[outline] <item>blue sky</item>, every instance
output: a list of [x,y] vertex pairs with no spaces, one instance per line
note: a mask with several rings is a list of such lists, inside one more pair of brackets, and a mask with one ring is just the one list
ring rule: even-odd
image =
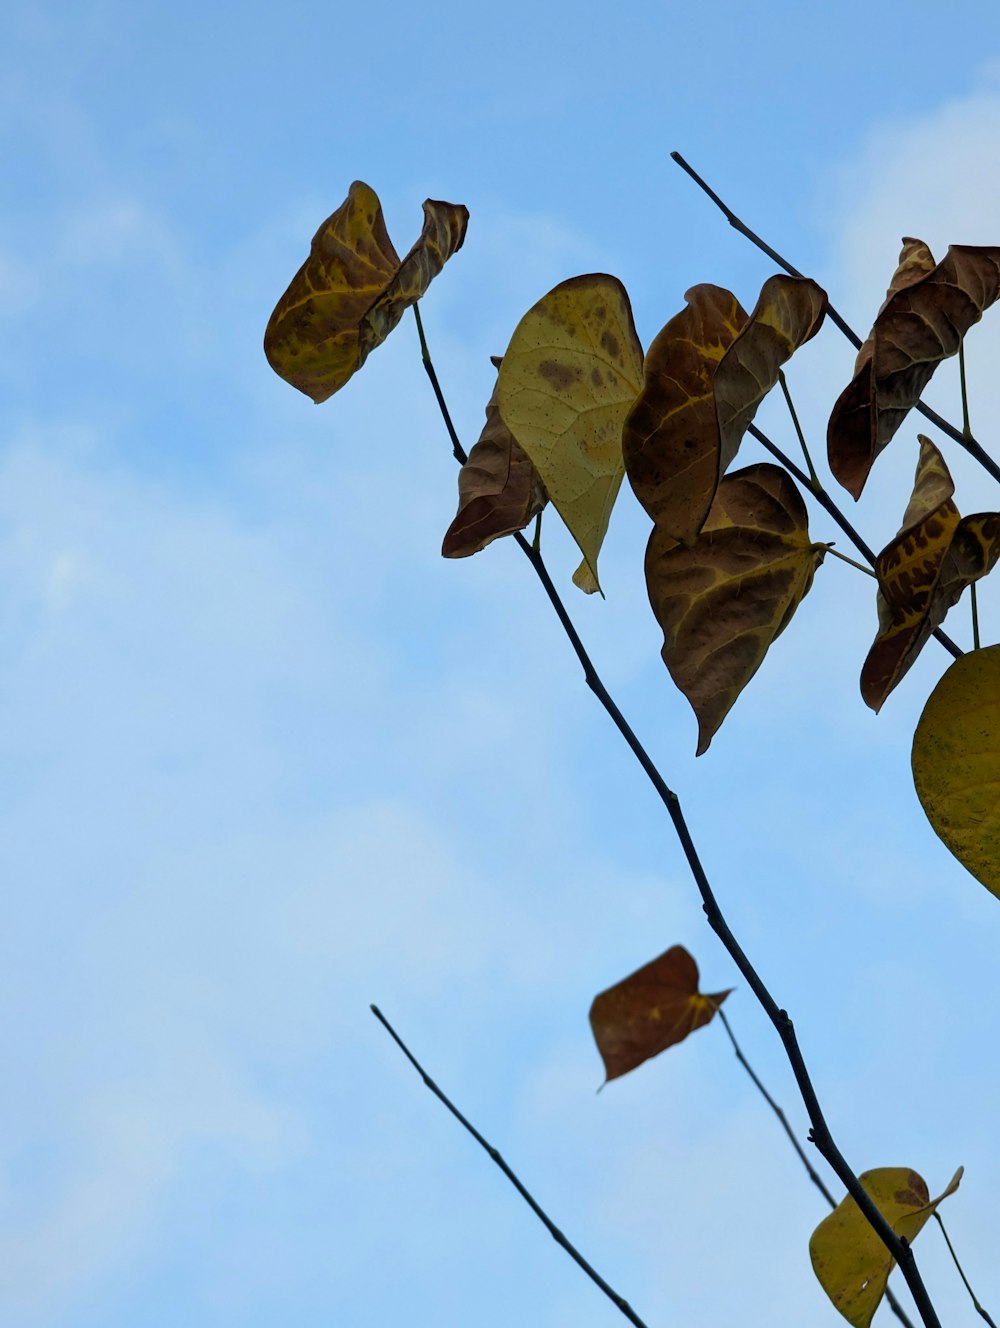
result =
[[[19,1328],[264,1328],[291,1323],[601,1326],[620,1321],[423,1087],[367,1012],[377,1000],[433,1073],[649,1324],[837,1324],[809,1269],[805,1241],[825,1210],[715,1027],[605,1091],[585,1017],[592,995],[673,943],[690,946],[709,990],[740,983],[706,924],[668,824],[591,696],[517,550],[499,545],[457,564],[437,552],[455,506],[454,468],[407,319],[341,394],[319,410],[271,375],[259,347],[265,321],[319,225],[358,176],[378,189],[400,252],[416,237],[425,196],[468,203],[469,239],[424,301],[426,330],[462,436],[477,436],[497,354],[523,312],[559,279],[610,270],[627,284],[645,345],[697,280],[729,285],[749,308],[771,266],[728,227],[668,159],[675,147],[860,325],[876,311],[902,236],[990,244],[1000,237],[1000,20],[990,4],[924,5],[563,5],[218,5],[8,2],[0,23],[0,856],[5,902],[0,947],[0,1313]],[[754,960],[794,1018],[837,1137],[853,1166],[914,1165],[938,1189],[965,1163],[948,1224],[986,1305],[1000,1306],[990,1195],[997,1191],[997,903],[955,864],[924,823],[908,775],[909,734],[945,659],[930,646],[876,720],[860,702],[856,680],[876,622],[869,589],[833,560],[704,758],[694,762],[695,721],[664,671],[640,573],[645,519],[625,492],[604,552],[604,603],[575,592],[571,542],[549,519],[545,551],[600,669],[683,801],[721,901]],[[791,387],[819,452],[830,403],[851,374],[852,351],[828,327],[792,365]],[[909,421],[877,469],[855,519],[876,547],[897,528],[917,450]],[[802,1133],[805,1121],[772,1031],[741,988],[727,1007],[747,1052]],[[973,425],[989,448],[1000,407],[996,313],[969,340]],[[922,1264],[948,1322],[973,1322],[973,1312],[930,1227]],[[963,512],[997,506],[991,486],[948,448]],[[946,365],[929,399],[958,415],[957,373]],[[1000,638],[996,593],[981,595],[984,637]],[[787,423],[768,405],[766,425],[790,447]],[[948,629],[968,643],[965,609]]]

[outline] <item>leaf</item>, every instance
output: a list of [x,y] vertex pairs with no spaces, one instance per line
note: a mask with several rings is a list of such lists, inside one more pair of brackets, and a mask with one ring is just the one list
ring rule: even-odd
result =
[[916,659],[921,649],[969,584],[990,572],[1000,556],[1000,514],[984,513],[961,519],[952,498],[954,484],[940,452],[927,437],[920,435],[920,451],[913,491],[900,531],[877,557],[875,568],[879,581],[877,603],[879,630],[861,672],[861,691],[865,701],[876,713]]
[[[871,1227],[853,1198],[848,1195],[817,1227],[810,1240],[810,1254],[816,1275],[835,1308],[856,1328],[867,1328],[885,1292],[888,1279],[895,1262],[888,1250]],[[926,1181],[918,1173],[907,1168],[889,1167],[870,1170],[859,1177],[860,1183],[897,1235],[911,1243],[941,1202],[957,1190],[964,1172],[960,1167],[943,1193],[931,1202]]]
[[789,474],[776,465],[761,462],[724,477],[700,537],[690,546],[675,543],[660,527],[654,527],[646,553],[646,582],[653,611],[665,635],[661,654],[674,681],[692,705],[699,722],[698,756],[705,752],[722,721],[811,586],[815,569],[822,561],[827,547],[810,542],[805,506]]
[[832,473],[855,498],[859,498],[876,457],[892,439],[909,410],[915,405],[940,361],[958,352],[962,339],[1000,294],[1000,247],[951,246],[942,262],[918,276],[932,255],[922,242],[907,238],[889,294],[857,359],[855,376],[835,404],[828,427],[828,456]]
[[704,524],[727,459],[722,457],[712,380],[721,361],[746,324],[747,315],[731,291],[703,283],[686,291],[687,307],[672,318],[651,343],[645,359],[642,390],[624,423],[623,446],[626,467],[634,494],[664,535],[685,542],[695,539]]
[[932,827],[953,855],[990,891],[1000,898],[1000,644],[965,654],[951,665],[930,695],[916,728],[912,749],[912,769],[917,795]]
[[425,203],[422,235],[401,263],[388,235],[378,197],[368,185],[355,180],[344,203],[320,227],[312,242],[310,254],[277,304],[268,323],[264,339],[265,354],[275,373],[320,404],[338,391],[361,366],[371,349],[388,335],[408,305],[418,300],[445,260],[461,246],[468,217],[465,207],[429,200]]
[[442,555],[451,558],[465,557],[477,552],[496,539],[524,528],[546,504],[547,496],[535,469],[500,417],[495,387],[486,408],[486,424],[459,473],[459,509],[444,538]]
[[527,312],[516,328],[501,365],[497,393],[501,417],[532,462],[550,498],[585,556],[573,581],[589,591],[598,590],[597,559],[623,475],[621,437],[624,418],[641,385],[642,354],[626,289],[614,276],[591,273],[560,283]]
[[626,422],[624,441],[626,466],[633,489],[652,519],[674,538],[689,543],[702,529],[720,480],[733,459],[761,401],[776,383],[781,366],[820,329],[827,305],[826,293],[813,281],[780,275],[767,279],[749,319],[732,294],[712,285],[695,286],[687,292],[688,307],[670,321],[653,342],[646,357],[643,389]]
[[604,1064],[607,1081],[620,1077],[669,1047],[682,1041],[691,1033],[709,1023],[732,989],[711,995],[700,995],[698,988],[699,976],[696,962],[684,947],[677,945],[596,997],[589,1010],[591,1027]]
[[927,437],[919,435],[920,451],[912,494],[899,532],[876,559],[875,569],[879,584],[878,607],[879,631],[861,672],[861,692],[866,704],[877,712],[915,659],[933,630],[929,618],[933,595],[947,551],[961,518],[953,501],[954,483],[940,452]]

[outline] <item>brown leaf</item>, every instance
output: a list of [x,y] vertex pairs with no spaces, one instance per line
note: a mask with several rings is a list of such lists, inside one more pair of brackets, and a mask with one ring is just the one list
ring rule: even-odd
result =
[[732,461],[760,403],[778,380],[779,371],[799,347],[816,335],[822,324],[828,304],[826,293],[813,280],[777,275],[766,280],[747,323],[723,357],[715,373],[713,387],[719,432],[720,478]]
[[420,237],[402,264],[389,238],[378,197],[368,185],[355,180],[344,203],[321,226],[313,239],[310,254],[277,304],[268,323],[264,339],[265,354],[275,373],[320,404],[345,385],[370,352],[393,328],[407,305],[419,298],[447,258],[461,246],[469,213],[463,206],[427,201],[424,205],[424,226]]
[[900,531],[877,557],[879,631],[861,672],[861,692],[864,700],[876,713],[916,659],[921,649],[969,584],[990,572],[1000,556],[1000,513],[981,513],[961,520],[952,498],[954,484],[939,450],[923,435],[912,495]]
[[400,265],[398,271],[362,319],[360,329],[359,368],[373,348],[382,343],[397,324],[407,308],[418,301],[449,258],[460,249],[464,241],[469,215],[467,207],[435,200],[426,200],[423,205],[424,219],[421,234]]
[[444,538],[442,555],[451,558],[465,557],[477,552],[496,539],[522,529],[547,503],[547,495],[534,467],[501,418],[496,404],[496,385],[486,408],[486,423],[458,476],[459,502],[458,512]]
[[687,950],[677,945],[596,997],[590,1009],[590,1023],[609,1081],[623,1075],[710,1022],[719,1007],[732,989],[711,995],[701,995],[698,990],[699,975],[696,962]]
[[661,654],[674,681],[692,705],[699,722],[698,754],[705,752],[722,721],[811,586],[815,568],[822,562],[826,547],[810,542],[805,505],[791,477],[779,466],[761,462],[724,477],[700,537],[690,546],[679,544],[655,526],[646,553],[647,586],[653,611],[665,635]]
[[856,499],[860,496],[875,459],[893,437],[906,415],[916,402],[940,361],[956,353],[964,336],[1000,294],[1000,247],[951,246],[943,260],[924,274],[931,252],[919,241],[907,238],[892,287],[857,361],[855,376],[835,404],[828,427],[829,466],[838,480]]
[[672,318],[652,342],[645,357],[643,387],[626,420],[622,439],[626,470],[635,495],[653,520],[672,538],[685,541],[694,539],[704,524],[723,469],[713,387],[716,368],[747,322],[747,315],[731,291],[704,283],[686,291],[687,307]]
[[[892,278],[884,300],[878,311],[880,315],[894,295],[899,291],[919,281],[936,267],[931,249],[922,241],[911,237],[903,237],[902,248],[896,270]],[[855,364],[856,374],[871,357],[873,337],[872,332],[859,349]]]

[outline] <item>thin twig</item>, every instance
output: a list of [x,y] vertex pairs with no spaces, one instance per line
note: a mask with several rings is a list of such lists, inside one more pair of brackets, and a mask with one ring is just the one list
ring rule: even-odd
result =
[[[742,234],[790,275],[800,278],[804,275],[747,226],[709,186],[677,151],[670,154],[675,162],[702,190],[721,211],[731,226]],[[994,479],[1000,482],[1000,468],[972,435],[967,435],[924,403],[918,400],[915,407],[921,414],[973,456]],[[833,306],[828,304],[827,316],[841,331],[857,350],[862,344],[861,339]]]
[[816,491],[822,487],[813,463],[783,371],[779,369],[778,374],[778,380],[786,402],[787,407],[805,459],[813,490]]
[[827,552],[839,560],[851,566],[865,574],[866,576],[877,579],[876,573],[869,567],[867,567],[837,550],[832,543],[828,543],[822,546]]
[[[899,1265],[926,1328],[940,1328],[940,1322],[919,1272],[910,1246],[894,1232],[839,1150],[826,1121],[799,1046],[793,1023],[784,1009],[779,1006],[735,938],[714,895],[683,814],[679,797],[667,784],[602,682],[557,592],[541,556],[519,531],[512,536],[534,569],[582,667],[586,683],[614,722],[666,809],[699,892],[707,919],[779,1034],[811,1123],[809,1138],[855,1200],[870,1225]],[[440,406],[444,398],[424,344],[424,363]],[[446,407],[441,410],[457,455],[461,451]]]
[[971,582],[970,587],[971,611],[972,620],[973,642],[973,650],[980,650],[980,636],[978,606],[977,591],[976,582]]
[[[740,1064],[748,1075],[777,1118],[812,1182],[826,1200],[832,1210],[838,1206],[833,1196],[811,1164],[808,1157],[792,1129],[782,1108],[777,1104],[747,1060],[733,1032],[727,1016],[721,1006],[717,1006],[716,1010]],[[913,1328],[912,1322],[891,1290],[887,1286],[886,1293],[887,1302],[904,1328]]]
[[998,1328],[993,1319],[980,1303],[975,1295],[960,1263],[948,1235],[940,1214],[935,1210],[933,1215],[937,1221],[949,1251],[962,1280],[979,1315],[993,1328]]
[[479,1132],[452,1102],[425,1071],[379,1008],[372,1003],[371,1010],[421,1077],[426,1087],[435,1095],[496,1164],[556,1241],[631,1323],[637,1328],[648,1328],[625,1299],[608,1284],[553,1222],[526,1188],[501,1155]]
[[967,439],[973,437],[970,425],[966,372],[965,349],[965,338],[961,337],[958,351],[963,419],[963,434]]

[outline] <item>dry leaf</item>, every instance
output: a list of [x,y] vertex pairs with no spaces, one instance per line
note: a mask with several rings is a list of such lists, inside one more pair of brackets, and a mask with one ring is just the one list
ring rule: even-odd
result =
[[906,415],[917,401],[940,361],[956,353],[964,336],[1000,294],[1000,247],[951,246],[942,262],[926,272],[930,251],[919,241],[907,238],[894,283],[857,361],[855,376],[834,406],[828,429],[828,457],[833,474],[856,499],[860,496],[875,459],[893,437]]
[[[887,1248],[875,1233],[853,1198],[848,1196],[817,1227],[810,1241],[810,1256],[817,1277],[836,1309],[856,1328],[867,1328],[884,1294],[894,1261]],[[859,1176],[860,1183],[896,1234],[911,1243],[942,1201],[957,1190],[964,1170],[960,1167],[943,1193],[931,1202],[927,1184],[918,1173],[907,1168],[890,1167],[871,1170]]]
[[462,206],[428,200],[424,205],[424,224],[421,236],[401,264],[387,233],[379,200],[370,186],[358,181],[352,184],[346,201],[321,225],[312,242],[310,254],[273,311],[264,336],[265,355],[276,373],[318,403],[328,400],[360,368],[370,350],[391,332],[407,305],[419,299],[443,264],[462,244],[469,212]]
[[722,721],[811,586],[815,569],[822,561],[826,547],[810,542],[805,505],[791,477],[777,465],[762,462],[724,477],[702,532],[692,546],[680,545],[655,526],[647,548],[646,575],[651,606],[664,634],[662,656],[674,681],[692,705],[699,722],[698,754],[705,752]]
[[465,557],[477,552],[496,539],[522,529],[546,504],[547,496],[535,469],[500,417],[495,388],[486,408],[486,424],[458,475],[459,501],[458,512],[444,538],[442,555],[451,558]]
[[912,769],[917,795],[933,829],[952,853],[991,892],[1000,898],[1000,644],[965,654],[950,666],[930,695],[915,731],[912,750]]
[[591,273],[562,282],[527,312],[515,330],[500,369],[497,396],[502,419],[531,460],[551,500],[582,551],[585,559],[573,580],[585,590],[598,590],[597,559],[623,475],[621,436],[624,419],[641,386],[642,354],[625,288],[615,277]]
[[596,996],[590,1010],[590,1024],[604,1064],[607,1081],[623,1075],[710,1022],[732,989],[711,995],[700,995],[698,988],[699,976],[696,962],[687,950],[678,945],[673,947],[623,980]]

